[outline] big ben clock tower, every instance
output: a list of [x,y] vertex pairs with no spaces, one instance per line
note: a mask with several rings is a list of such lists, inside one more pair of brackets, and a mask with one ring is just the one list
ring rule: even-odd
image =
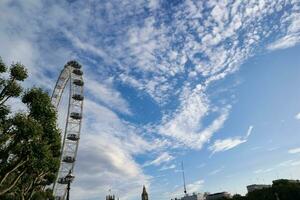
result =
[[143,186],[143,191],[141,196],[142,198],[142,200],[150,200],[148,198],[148,194],[146,190],[145,186]]

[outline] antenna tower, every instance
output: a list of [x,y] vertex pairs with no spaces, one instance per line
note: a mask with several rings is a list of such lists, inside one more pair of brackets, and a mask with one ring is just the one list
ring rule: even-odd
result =
[[183,179],[184,187],[184,193],[186,197],[187,194],[186,185],[185,178],[184,167],[183,162],[183,160],[181,164],[182,170]]

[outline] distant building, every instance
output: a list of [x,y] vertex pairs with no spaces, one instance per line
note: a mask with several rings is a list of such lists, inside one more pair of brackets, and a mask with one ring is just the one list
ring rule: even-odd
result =
[[260,190],[266,188],[270,188],[271,186],[272,185],[260,184],[251,184],[253,185],[248,185],[247,188],[248,193],[251,192],[255,191],[256,190]]
[[298,184],[296,183],[300,184],[300,181],[298,180],[283,179],[276,179],[278,180],[273,180],[273,185],[276,185],[283,184],[291,183]]
[[146,190],[145,186],[143,186],[143,191],[141,197],[142,200],[149,200],[147,191]]
[[206,196],[206,200],[216,200],[220,198],[225,198],[223,197],[227,198],[231,198],[231,195],[227,192],[221,192],[219,193],[209,194]]
[[203,194],[199,193],[194,193],[191,195],[187,195],[181,198],[181,200],[205,200],[205,198]]
[[113,195],[108,195],[107,197],[106,195],[106,200],[115,200],[115,196]]
[[200,193],[193,193],[192,195],[186,194],[184,197],[180,198],[176,198],[170,200],[205,200],[205,195]]

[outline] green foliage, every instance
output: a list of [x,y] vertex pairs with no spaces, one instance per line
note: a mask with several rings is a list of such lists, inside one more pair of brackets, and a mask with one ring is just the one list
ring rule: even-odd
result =
[[42,192],[38,192],[33,195],[32,200],[46,200],[44,199],[50,200],[54,200],[54,197],[52,195],[52,190],[47,189],[44,193],[44,191]]
[[6,105],[7,100],[12,97],[20,97],[22,93],[22,88],[19,82],[21,82],[27,78],[27,71],[24,66],[19,63],[11,65],[8,77],[3,75],[7,68],[0,58],[0,61],[0,145],[0,199],[52,199],[52,194],[51,190],[45,190],[45,187],[52,184],[55,180],[57,172],[59,168],[60,150],[61,143],[60,136],[56,121],[57,120],[55,108],[52,106],[50,98],[42,89],[34,88],[27,90],[22,96],[22,102],[28,107],[28,112],[24,113],[11,113],[8,105]]
[[0,96],[0,105],[3,106],[8,99],[12,97],[19,97],[22,91],[22,88],[18,81],[24,81],[27,77],[27,71],[25,67],[21,64],[20,63],[12,64],[10,68],[9,77],[8,79],[4,78],[3,73],[5,73],[7,68],[1,58],[0,61],[0,74],[2,75],[0,78],[0,91],[1,89]]
[[276,197],[272,189],[273,188],[263,188],[265,189],[256,190],[252,192],[248,193],[247,198],[247,200],[276,200]]
[[2,73],[6,72],[6,68],[5,64],[1,58],[0,59],[0,73]]
[[27,71],[24,65],[23,65],[19,63],[15,63],[17,64],[12,64],[10,70],[10,75],[12,79],[15,79],[19,81],[23,81],[27,78],[28,74],[27,76]]
[[9,83],[8,82],[7,87],[6,94],[4,95],[11,97],[17,97],[21,94],[22,90],[22,87],[16,82],[14,81]]
[[287,180],[281,179],[283,180],[279,180],[273,181],[273,186],[269,188],[265,188],[257,190],[250,192],[245,196],[242,196],[238,194],[233,195],[231,198],[227,198],[221,197],[223,198],[218,198],[218,200],[232,199],[233,200],[296,200],[300,199],[300,182],[298,181],[293,181]]
[[236,195],[233,195],[232,199],[235,200],[244,200],[247,198],[238,194],[234,194]]
[[253,191],[248,193],[246,196],[236,195],[235,195],[231,198],[234,200],[279,200],[277,199],[284,200],[296,200],[300,199],[300,183],[294,182],[296,183],[291,182],[287,180],[280,180],[278,181],[274,181],[272,187]]
[[274,192],[275,190],[277,194],[280,200],[300,199],[300,183],[296,183],[282,182],[278,184],[274,183],[272,188],[273,188]]

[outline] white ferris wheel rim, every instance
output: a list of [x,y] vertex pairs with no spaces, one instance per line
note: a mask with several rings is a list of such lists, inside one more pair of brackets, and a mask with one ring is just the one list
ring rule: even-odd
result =
[[66,194],[67,187],[67,183],[66,176],[69,172],[69,171],[73,171],[75,165],[76,159],[79,143],[81,128],[83,109],[83,102],[84,98],[83,93],[83,85],[84,85],[81,68],[81,65],[75,61],[71,61],[66,64],[64,68],[61,72],[57,80],[51,99],[53,104],[59,113],[58,108],[61,101],[62,96],[66,87],[69,82],[70,89],[69,94],[68,111],[64,133],[62,133],[62,142],[61,151],[60,166],[55,183],[53,185],[53,193],[54,197],[58,200],[64,199]]

